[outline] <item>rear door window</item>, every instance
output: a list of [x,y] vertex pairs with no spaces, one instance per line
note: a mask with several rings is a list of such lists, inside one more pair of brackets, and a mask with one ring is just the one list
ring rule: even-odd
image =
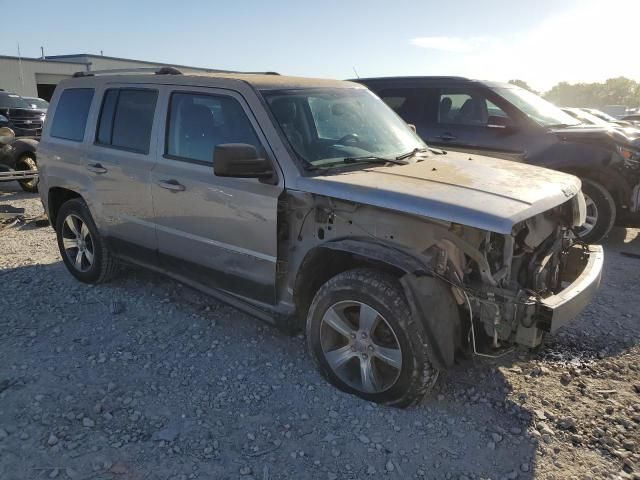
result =
[[408,123],[415,124],[419,124],[425,121],[426,93],[425,89],[411,88],[393,88],[382,90],[377,92],[378,96],[402,118]]
[[455,90],[442,90],[440,94],[438,112],[438,123],[446,125],[485,126],[497,122],[504,123],[509,117],[502,109],[489,100],[482,93],[472,90],[465,90],[457,89]]
[[262,148],[248,117],[239,102],[232,97],[184,92],[175,92],[171,95],[166,142],[166,154],[173,158],[193,161],[198,163],[209,164],[213,163],[213,153],[216,145],[230,143],[241,143],[253,145],[259,150]]
[[72,88],[63,91],[57,104],[50,133],[50,136],[78,142],[83,142],[88,114],[95,89],[85,88]]
[[134,152],[147,154],[149,150],[151,133],[158,94],[157,90],[132,88],[108,89],[104,96],[96,137],[97,143],[114,147]]

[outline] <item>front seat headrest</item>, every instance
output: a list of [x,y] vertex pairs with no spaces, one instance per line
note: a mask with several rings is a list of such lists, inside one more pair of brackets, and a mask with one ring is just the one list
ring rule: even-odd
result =
[[295,102],[289,98],[280,98],[275,100],[271,103],[271,107],[274,115],[280,124],[284,124],[293,123],[297,115],[297,110]]

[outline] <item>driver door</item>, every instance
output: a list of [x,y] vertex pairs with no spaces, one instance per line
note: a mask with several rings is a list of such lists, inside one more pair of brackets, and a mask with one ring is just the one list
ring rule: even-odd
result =
[[434,125],[425,141],[432,146],[482,155],[493,156],[510,160],[523,161],[527,150],[522,138],[522,131],[516,127],[516,123],[502,108],[491,101],[480,89],[462,88],[440,88],[436,103],[432,106],[438,110],[429,116]]
[[249,143],[275,159],[248,106],[240,95],[228,90],[186,87],[170,90],[163,102],[164,110],[160,117],[168,119],[160,135],[161,151],[152,176],[153,202],[161,265],[175,274],[195,281],[207,287],[214,288],[270,304],[276,303],[277,221],[277,203],[284,186],[281,174],[277,184],[268,184],[257,179],[215,177],[213,169],[213,152],[216,145],[230,143]]

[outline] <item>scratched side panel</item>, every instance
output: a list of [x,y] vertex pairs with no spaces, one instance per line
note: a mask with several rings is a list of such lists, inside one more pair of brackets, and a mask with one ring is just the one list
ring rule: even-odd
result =
[[[280,187],[266,184],[254,179],[224,178],[214,176],[212,167],[174,160],[162,159],[153,172],[153,194],[156,228],[160,253],[167,268],[187,276],[198,276],[197,280],[212,287],[255,298],[271,303],[275,302],[275,282],[277,251],[277,205]],[[174,179],[178,181],[185,187],[184,191],[174,192],[157,186],[159,182]]]

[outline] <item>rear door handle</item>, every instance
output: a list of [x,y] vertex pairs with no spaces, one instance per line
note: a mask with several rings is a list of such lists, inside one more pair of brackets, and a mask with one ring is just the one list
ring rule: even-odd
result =
[[170,180],[159,181],[158,184],[160,187],[174,192],[183,191],[187,188],[176,180],[172,179]]
[[457,137],[447,132],[448,133],[444,133],[436,137],[442,140],[448,141],[455,140]]
[[108,170],[105,168],[99,163],[95,163],[93,164],[89,164],[85,167],[90,171],[99,174],[107,173]]

